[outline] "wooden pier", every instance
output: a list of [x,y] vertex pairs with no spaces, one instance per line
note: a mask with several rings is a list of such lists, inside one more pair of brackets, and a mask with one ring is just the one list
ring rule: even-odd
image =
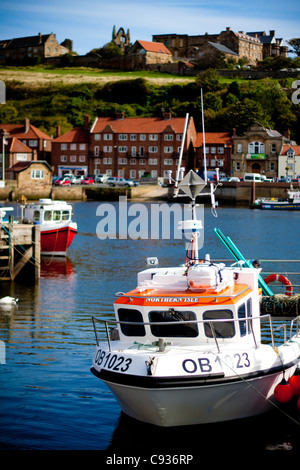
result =
[[0,281],[13,281],[17,276],[24,277],[28,280],[34,280],[40,278],[40,229],[38,225],[26,224],[17,224],[12,222],[6,223],[1,221],[0,232]]

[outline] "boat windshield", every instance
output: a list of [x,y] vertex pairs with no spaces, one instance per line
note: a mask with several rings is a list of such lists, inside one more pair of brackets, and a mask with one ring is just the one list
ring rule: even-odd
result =
[[61,211],[62,210],[56,210],[52,211],[50,210],[46,210],[44,213],[44,221],[62,221],[60,220],[66,221],[71,219],[71,213],[69,210],[65,210]]

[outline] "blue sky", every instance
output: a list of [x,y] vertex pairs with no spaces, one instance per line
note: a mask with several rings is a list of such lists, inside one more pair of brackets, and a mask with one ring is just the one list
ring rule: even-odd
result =
[[264,31],[275,30],[277,37],[282,37],[287,41],[292,38],[300,36],[300,0],[274,0],[270,1],[262,0],[253,0],[249,2],[237,0],[213,0],[209,1],[197,0],[154,0],[147,2],[136,0],[53,0],[49,2],[43,2],[39,0],[0,0],[0,39],[6,39],[54,32],[60,44],[65,38],[73,39],[73,49],[79,54],[85,54],[95,47],[101,47],[111,40],[113,27],[129,29],[132,43],[137,39],[151,41],[153,34],[174,33],[194,35],[209,33],[210,34],[218,33],[230,26],[233,31]]

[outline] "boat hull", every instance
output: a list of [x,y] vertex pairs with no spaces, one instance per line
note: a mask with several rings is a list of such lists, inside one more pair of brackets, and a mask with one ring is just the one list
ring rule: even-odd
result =
[[285,202],[279,203],[275,203],[269,202],[271,203],[261,203],[257,206],[261,209],[264,210],[300,210],[300,203],[283,203]]
[[[272,408],[272,400],[275,386],[282,380],[282,371],[266,374],[262,374],[254,378],[235,377],[231,378],[216,378],[214,382],[200,380],[197,386],[197,380],[191,381],[174,381],[174,386],[171,381],[166,381],[165,386],[158,383],[152,387],[134,385],[124,382],[117,382],[115,375],[104,374],[101,378],[101,374],[92,368],[92,372],[104,381],[114,395],[124,413],[140,421],[163,427],[180,426],[221,422],[250,417],[265,413]],[[295,364],[286,369],[286,377],[292,375],[295,369]],[[139,383],[143,384],[142,376]]]
[[58,227],[52,228],[43,228],[41,225],[41,232],[40,236],[41,244],[41,254],[45,255],[66,256],[67,250],[71,244],[77,231],[77,223],[70,223],[70,224]]

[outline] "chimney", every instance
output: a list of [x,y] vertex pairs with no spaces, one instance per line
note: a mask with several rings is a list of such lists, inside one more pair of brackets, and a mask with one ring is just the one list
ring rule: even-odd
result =
[[171,112],[164,112],[163,116],[164,120],[171,120]]
[[24,121],[25,133],[27,133],[30,127],[30,120],[27,118],[26,117]]
[[89,130],[90,128],[90,117],[89,115],[85,115],[84,120],[84,127],[83,125],[84,130]]
[[236,128],[233,128],[233,130],[232,135],[235,136],[236,136]]
[[231,27],[226,27],[226,31],[231,31]]
[[116,115],[116,120],[124,120],[124,112],[117,112]]
[[39,44],[43,43],[42,42],[42,35],[40,31],[39,33]]
[[275,30],[270,30],[269,33],[270,36],[274,37],[275,35]]
[[288,129],[286,130],[285,130],[283,134],[285,138],[288,138],[286,139],[290,140],[290,130]]
[[61,130],[60,125],[57,125],[56,128],[56,138],[60,136],[61,134]]

